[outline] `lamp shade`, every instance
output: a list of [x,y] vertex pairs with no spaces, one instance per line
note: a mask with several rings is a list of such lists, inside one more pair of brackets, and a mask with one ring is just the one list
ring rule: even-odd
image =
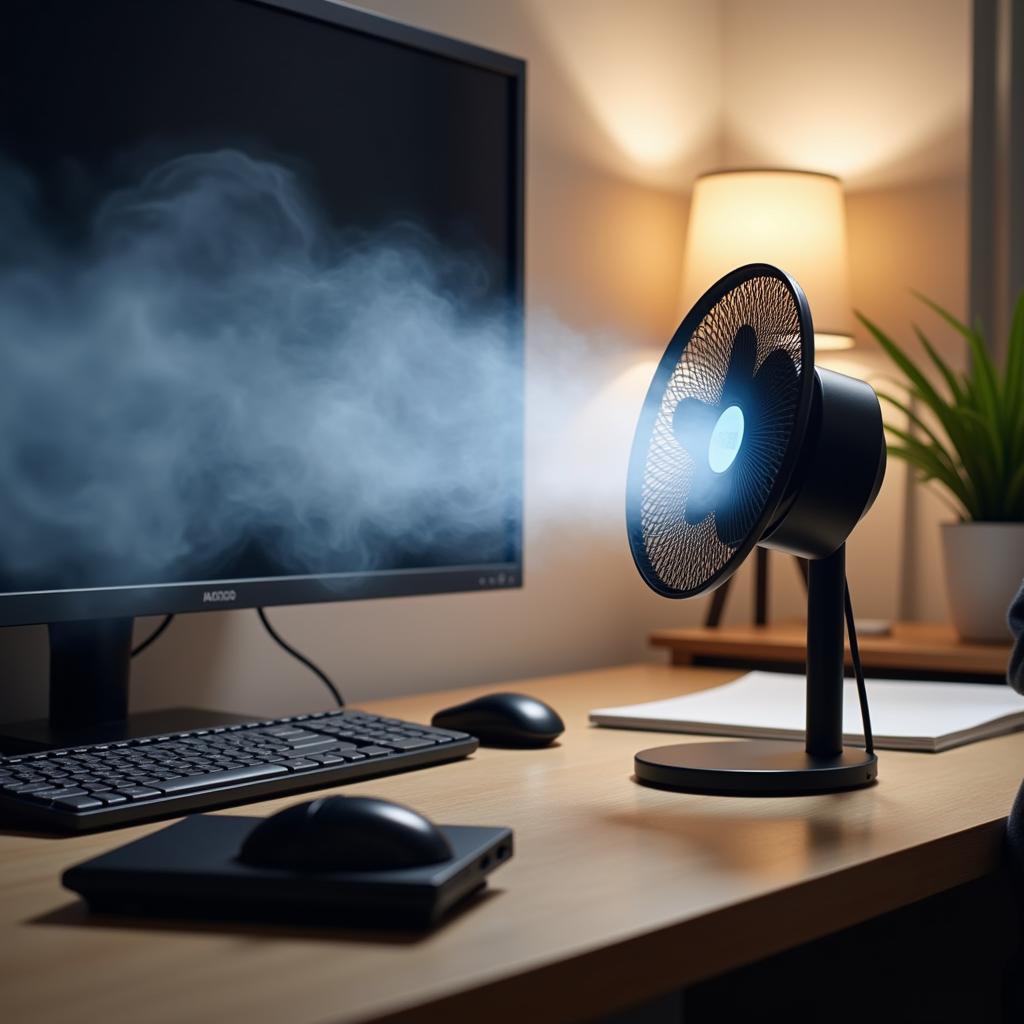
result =
[[778,265],[798,281],[807,295],[815,328],[815,348],[822,349],[848,348],[853,345],[844,195],[838,178],[813,172],[781,170],[738,170],[712,173],[698,177],[694,187],[686,244],[683,284],[684,308],[690,308],[709,286],[735,268],[752,262]]

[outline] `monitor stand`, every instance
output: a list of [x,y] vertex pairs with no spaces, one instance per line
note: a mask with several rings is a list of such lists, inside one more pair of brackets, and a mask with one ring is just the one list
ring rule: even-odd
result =
[[49,623],[50,670],[48,719],[0,725],[0,753],[11,754],[100,743],[254,721],[254,717],[192,708],[174,708],[128,715],[128,707],[133,618]]

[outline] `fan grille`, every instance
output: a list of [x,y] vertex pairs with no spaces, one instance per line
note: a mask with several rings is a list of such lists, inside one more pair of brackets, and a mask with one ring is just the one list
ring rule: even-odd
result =
[[[788,282],[775,276],[751,276],[726,291],[705,313],[682,350],[664,390],[645,451],[634,453],[644,458],[639,513],[640,534],[647,563],[662,588],[686,597],[711,587],[742,547],[741,558],[757,539],[749,536],[767,511],[776,479],[784,461],[800,407],[806,338],[803,333],[809,328]],[[723,405],[723,391],[744,387],[735,366],[741,338],[747,343],[750,377],[748,427],[727,484],[715,480],[715,486],[728,486],[728,500],[710,505],[705,515],[695,488],[703,469],[696,462],[706,454],[689,450],[679,439],[676,416],[679,404],[690,399],[718,411]]]

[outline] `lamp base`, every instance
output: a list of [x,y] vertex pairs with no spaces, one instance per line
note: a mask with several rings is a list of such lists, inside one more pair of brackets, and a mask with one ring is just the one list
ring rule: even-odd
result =
[[871,785],[877,778],[877,757],[858,748],[844,747],[839,756],[822,758],[809,755],[801,741],[745,740],[670,745],[644,750],[635,755],[636,781],[657,787],[702,794],[761,795],[781,796],[836,792]]

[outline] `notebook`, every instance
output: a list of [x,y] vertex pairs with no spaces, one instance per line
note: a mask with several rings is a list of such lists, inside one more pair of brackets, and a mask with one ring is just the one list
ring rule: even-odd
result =
[[[916,751],[935,752],[1024,728],[1024,698],[1006,685],[868,679],[867,687],[875,747]],[[590,712],[590,722],[603,726],[753,738],[802,739],[805,721],[805,676],[755,671],[727,684],[688,695],[633,705],[597,709]],[[847,680],[844,685],[844,741],[853,745],[864,745],[855,681]]]

